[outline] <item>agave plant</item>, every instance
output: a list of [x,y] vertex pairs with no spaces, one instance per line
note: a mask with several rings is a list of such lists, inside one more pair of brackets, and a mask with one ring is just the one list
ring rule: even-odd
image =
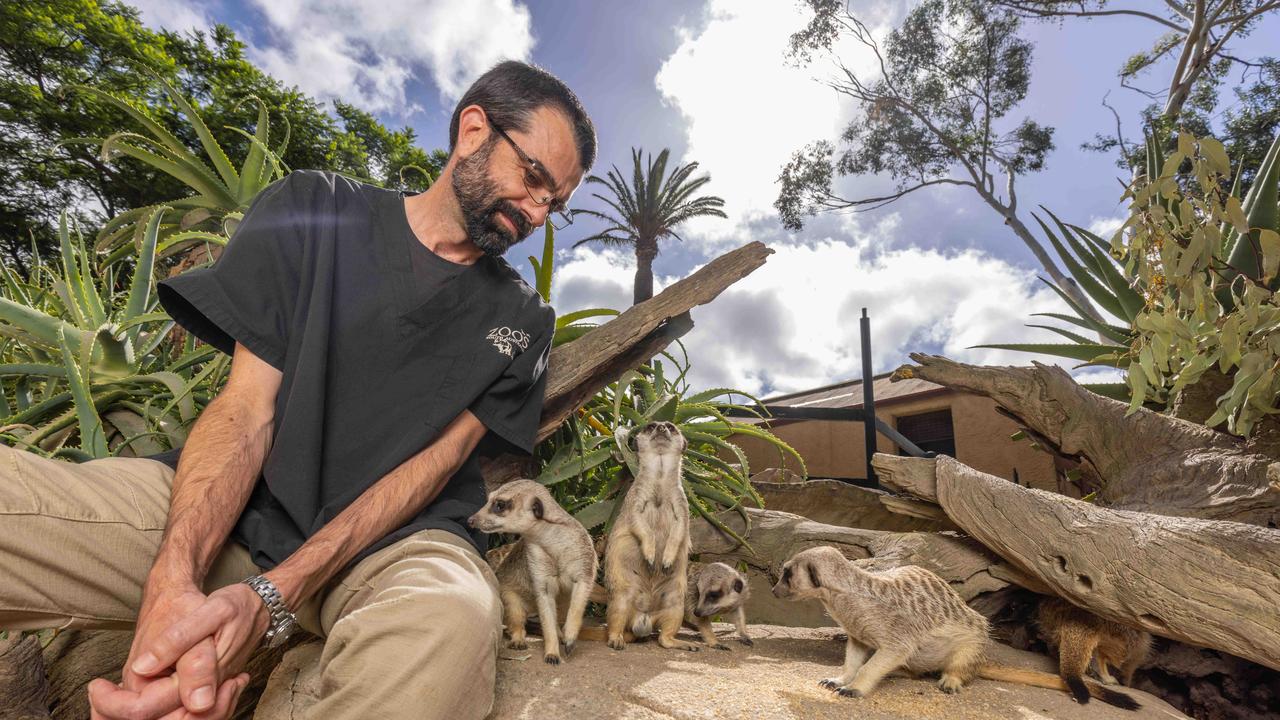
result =
[[[251,96],[245,100],[257,104],[257,120],[253,134],[232,126],[227,129],[245,135],[251,144],[240,168],[235,167],[192,104],[163,79],[158,79],[175,105],[187,119],[199,140],[205,157],[200,157],[143,109],[126,100],[91,86],[77,85],[72,88],[117,107],[138,123],[145,133],[122,131],[105,138],[77,138],[64,141],[100,144],[103,162],[119,155],[129,156],[185,183],[194,194],[166,204],[176,212],[166,213],[158,228],[157,258],[162,258],[194,248],[225,245],[252,199],[266,186],[289,171],[280,158],[288,142],[288,125],[283,139],[274,150],[269,145],[269,120],[266,106],[260,99]],[[157,205],[129,209],[108,221],[98,232],[94,249],[106,254],[105,265],[128,256],[136,250],[128,242],[157,210]]]
[[[577,339],[598,325],[582,321],[593,317],[616,316],[620,311],[607,308],[589,308],[565,314],[557,317],[553,346],[557,346]],[[549,222],[545,224],[543,251],[541,260],[531,255],[527,257],[535,274],[536,290],[546,302],[550,303],[554,263],[555,241],[553,225]]]
[[0,431],[6,441],[29,450],[81,460],[117,455],[146,455],[180,445],[199,410],[225,378],[228,364],[211,346],[196,348],[190,336],[181,347],[169,341],[174,322],[157,305],[153,276],[160,230],[166,218],[180,211],[161,206],[143,216],[136,235],[139,249],[127,277],[124,263],[113,261],[100,270],[63,213],[59,226],[61,265],[55,268],[34,252],[29,277],[19,278],[8,266],[0,270]]
[[539,454],[544,460],[538,480],[551,487],[557,499],[589,529],[607,532],[617,514],[629,482],[640,471],[631,435],[650,421],[675,422],[688,441],[683,460],[683,482],[691,514],[702,517],[741,544],[746,541],[715,515],[723,509],[738,511],[750,528],[745,506],[763,507],[763,500],[749,481],[751,470],[745,452],[725,438],[735,433],[764,439],[805,467],[801,456],[791,447],[767,430],[751,424],[732,421],[724,413],[731,407],[753,412],[747,405],[733,403],[734,395],[760,404],[751,394],[728,388],[715,388],[691,393],[686,377],[690,366],[686,355],[682,363],[668,352],[662,353],[678,371],[674,378],[668,376],[661,361],[629,371],[588,401],[577,413],[539,447]]
[[1074,258],[1042,223],[1071,273],[1097,304],[1129,326],[1095,323],[1064,295],[1079,316],[1051,315],[1101,334],[1098,342],[1060,328],[1048,328],[1074,341],[1068,345],[986,345],[1070,357],[1089,365],[1113,365],[1126,369],[1126,383],[1105,388],[1105,393],[1129,402],[1131,412],[1143,404],[1164,405],[1212,369],[1231,378],[1231,388],[1217,399],[1216,410],[1202,421],[1211,427],[1225,423],[1227,431],[1247,436],[1263,417],[1277,413],[1276,401],[1280,394],[1280,303],[1275,294],[1280,288],[1280,135],[1275,138],[1245,199],[1239,197],[1239,167],[1232,183],[1230,161],[1219,141],[1182,134],[1171,154],[1164,155],[1164,142],[1148,137],[1146,171],[1125,192],[1130,216],[1108,244],[1084,230],[1053,219],[1074,252]]

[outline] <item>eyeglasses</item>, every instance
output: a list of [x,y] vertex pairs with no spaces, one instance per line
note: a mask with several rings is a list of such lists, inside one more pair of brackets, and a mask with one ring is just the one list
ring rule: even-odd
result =
[[522,180],[531,199],[539,206],[550,205],[547,221],[557,230],[567,228],[573,221],[572,215],[563,202],[556,198],[550,190],[555,188],[556,184],[549,171],[537,160],[529,156],[499,125],[488,119],[490,125],[513,149],[525,165]]

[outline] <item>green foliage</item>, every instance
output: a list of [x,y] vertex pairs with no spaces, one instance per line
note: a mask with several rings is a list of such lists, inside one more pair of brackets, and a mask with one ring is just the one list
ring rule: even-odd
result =
[[[102,0],[40,0],[0,3],[0,151],[0,254],[25,271],[32,235],[42,252],[57,253],[57,219],[64,208],[84,208],[71,213],[92,235],[106,221],[127,210],[167,203],[187,192],[184,181],[126,155],[107,163],[95,145],[61,142],[69,138],[107,138],[122,130],[144,131],[120,106],[68,89],[85,84],[123,100],[145,113],[189,149],[200,153],[205,141],[164,87],[166,83],[198,110],[207,130],[228,157],[246,157],[252,148],[259,106],[265,106],[270,122],[268,133],[284,167],[332,170],[400,189],[423,190],[442,166],[445,153],[419,149],[412,129],[388,130],[367,114],[339,102],[332,118],[322,104],[268,76],[245,59],[245,46],[227,26],[218,25],[208,31],[183,34],[147,29],[128,6]],[[211,221],[195,229],[217,231]]]
[[730,408],[745,408],[734,396],[760,402],[749,394],[724,387],[692,392],[685,378],[690,367],[686,356],[683,362],[664,352],[678,372],[673,378],[667,374],[661,361],[628,372],[594,396],[537,449],[543,465],[538,480],[549,486],[558,501],[593,532],[608,532],[630,481],[638,472],[637,457],[630,441],[633,433],[651,421],[675,422],[688,442],[683,462],[684,486],[691,513],[706,519],[739,543],[744,540],[714,516],[719,510],[737,510],[748,523],[745,505],[763,506],[763,501],[749,481],[751,472],[746,454],[727,438],[734,433],[764,439],[799,462],[803,472],[803,459],[787,444],[760,426],[730,420],[724,413]]
[[711,180],[709,176],[691,177],[698,167],[697,161],[677,166],[667,175],[667,167],[670,151],[664,148],[655,159],[651,155],[645,158],[642,149],[632,148],[633,167],[629,182],[615,164],[604,179],[595,175],[588,176],[587,183],[605,186],[608,194],[592,193],[594,197],[607,205],[612,211],[574,210],[574,216],[583,215],[604,221],[608,225],[605,229],[576,243],[573,247],[593,243],[633,248],[638,258],[634,289],[634,303],[638,304],[653,296],[652,262],[659,252],[658,241],[668,237],[682,240],[675,230],[679,225],[693,218],[711,216],[725,218],[723,199],[715,196],[693,196]]
[[1223,143],[1183,132],[1171,144],[1173,152],[1164,154],[1165,140],[1157,135],[1147,139],[1143,173],[1124,192],[1131,214],[1109,243],[1050,214],[1064,242],[1043,222],[1041,226],[1075,279],[1098,306],[1126,323],[1127,327],[1093,321],[1058,288],[1052,285],[1077,314],[1040,313],[1093,331],[1102,341],[1081,336],[1059,328],[1043,326],[1073,341],[1065,344],[1004,344],[979,346],[1049,354],[1084,361],[1081,365],[1112,365],[1126,369],[1127,383],[1121,388],[1111,385],[1093,389],[1129,402],[1131,413],[1145,403],[1166,405],[1184,388],[1197,382],[1211,367],[1232,378],[1232,389],[1218,398],[1215,413],[1203,420],[1209,427],[1225,423],[1228,431],[1247,437],[1262,417],[1274,413],[1280,390],[1280,279],[1280,134],[1275,137],[1243,201],[1238,194],[1243,167],[1233,171]]
[[173,321],[158,308],[153,279],[159,231],[166,215],[179,214],[175,209],[160,206],[144,217],[140,225],[139,248],[128,264],[118,260],[100,269],[64,213],[60,227],[60,263],[56,267],[34,252],[30,272],[24,277],[5,266],[0,289],[0,427],[5,442],[37,452],[83,460],[118,455],[148,455],[182,444],[192,421],[225,380],[229,360],[207,345],[196,348],[190,335],[181,346],[172,339]]
[[[972,186],[986,198],[997,194],[998,173],[1010,177],[1042,169],[1052,145],[1052,129],[1025,118],[1009,129],[1002,127],[1029,90],[1032,44],[1018,37],[1020,19],[997,5],[969,0],[925,0],[912,8],[901,25],[890,34],[883,50],[847,3],[828,0],[805,0],[813,14],[808,25],[791,37],[791,58],[800,63],[810,63],[815,56],[831,54],[842,39],[879,60],[876,80],[861,78],[847,69],[860,63],[835,57],[835,76],[827,84],[859,105],[861,115],[847,125],[837,143],[822,139],[797,152],[781,171],[779,194],[775,204],[786,228],[801,229],[806,215],[848,208],[876,209],[918,189],[940,184]],[[897,193],[859,199],[844,198],[833,190],[833,181],[839,176],[888,174],[897,185]]]

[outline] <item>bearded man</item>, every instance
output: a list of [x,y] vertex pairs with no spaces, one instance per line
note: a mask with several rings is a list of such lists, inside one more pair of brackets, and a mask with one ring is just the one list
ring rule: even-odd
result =
[[0,576],[22,580],[0,584],[0,628],[137,628],[120,684],[97,678],[88,688],[93,718],[227,718],[249,678],[242,670],[255,648],[281,645],[297,626],[323,638],[320,699],[310,712],[313,718],[480,718],[492,708],[501,618],[497,581],[481,555],[487,540],[464,521],[486,503],[478,456],[532,451],[542,409],[555,314],[501,256],[550,218],[567,220],[564,206],[596,158],[595,129],[575,95],[551,73],[523,63],[506,61],[482,75],[460,100],[451,119],[449,161],[430,190],[409,197],[330,173],[296,170],[257,196],[215,264],[160,283],[159,299],[180,326],[233,357],[228,381],[194,424],[184,447],[154,458],[112,458],[71,465],[0,446]]

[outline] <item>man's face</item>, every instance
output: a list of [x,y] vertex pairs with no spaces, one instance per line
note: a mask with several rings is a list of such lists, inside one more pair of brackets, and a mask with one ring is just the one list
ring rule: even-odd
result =
[[[566,201],[582,179],[571,124],[560,112],[544,107],[532,113],[527,132],[507,128],[507,133],[526,155],[541,165],[542,172],[535,172],[512,146],[491,130],[488,140],[470,155],[459,159],[452,175],[452,188],[458,200],[468,238],[487,254],[500,256],[543,224],[552,206]],[[551,198],[550,202],[539,204],[534,195],[540,198]]]

